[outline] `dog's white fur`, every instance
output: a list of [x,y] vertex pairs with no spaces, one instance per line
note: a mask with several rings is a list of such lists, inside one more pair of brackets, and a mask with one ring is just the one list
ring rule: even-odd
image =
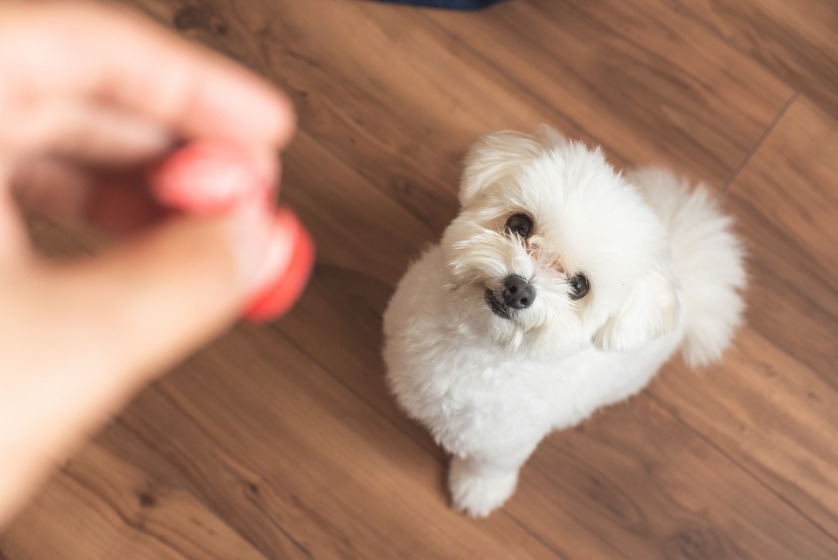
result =
[[[385,356],[390,387],[407,414],[427,426],[437,441],[453,455],[448,482],[455,507],[473,516],[484,516],[504,503],[516,487],[519,469],[547,433],[576,424],[599,408],[639,392],[679,347],[690,365],[702,365],[719,358],[740,321],[744,305],[739,294],[745,283],[741,246],[730,230],[731,224],[703,189],[690,191],[687,184],[662,169],[645,168],[620,176],[606,161],[600,149],[590,150],[546,127],[536,137],[510,132],[493,133],[477,142],[468,155],[460,192],[461,212],[446,230],[440,243],[427,250],[402,278],[384,316]],[[487,288],[498,294],[504,278],[514,274],[527,279],[537,292],[530,308],[515,310],[509,320],[492,313],[484,299]],[[526,240],[503,231],[508,216],[523,212],[533,217],[534,235]],[[569,276],[583,272],[590,281],[590,293],[575,302],[570,298]]]

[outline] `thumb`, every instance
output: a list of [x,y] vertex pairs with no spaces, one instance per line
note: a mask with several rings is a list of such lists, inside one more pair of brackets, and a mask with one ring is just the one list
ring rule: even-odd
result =
[[178,217],[119,247],[87,261],[56,265],[25,258],[17,266],[0,269],[0,382],[0,461],[4,476],[0,478],[0,527],[40,481],[44,479],[52,464],[82,437],[99,427],[156,373],[162,371],[225,329],[240,313],[268,243],[260,237],[258,222],[251,219],[243,229],[240,215],[219,218]]
[[65,328],[84,331],[87,335],[79,342],[90,352],[98,355],[97,370],[108,376],[125,376],[141,383],[156,372],[166,369],[220,333],[238,317],[250,292],[268,241],[267,213],[263,225],[258,225],[240,213],[221,218],[178,216],[96,258],[62,267],[55,284],[60,293],[55,305],[70,307],[55,314],[58,324],[70,322]]

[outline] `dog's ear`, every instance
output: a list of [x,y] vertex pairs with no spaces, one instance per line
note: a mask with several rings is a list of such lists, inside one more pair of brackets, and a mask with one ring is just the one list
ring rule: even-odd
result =
[[615,314],[610,317],[594,336],[594,344],[602,350],[623,352],[638,349],[653,339],[672,329],[676,324],[680,314],[680,306],[676,290],[676,280],[669,270],[653,270],[638,282],[628,295],[626,300]]
[[486,135],[478,140],[470,149],[465,159],[465,166],[461,184],[459,198],[461,206],[466,207],[479,196],[491,185],[508,177],[524,163],[545,152],[545,146],[532,136],[510,131],[503,131]]

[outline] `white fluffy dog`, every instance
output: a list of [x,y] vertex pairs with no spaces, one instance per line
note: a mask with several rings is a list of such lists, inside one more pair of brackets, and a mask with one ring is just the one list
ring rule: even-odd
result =
[[701,365],[719,358],[740,321],[743,309],[740,291],[744,286],[743,252],[725,217],[702,188],[690,192],[687,184],[662,169],[643,168],[622,176],[607,163],[602,152],[568,140],[547,127],[536,137],[510,132],[493,133],[479,140],[468,154],[460,191],[461,214],[447,228],[440,243],[427,250],[402,278],[384,316],[385,356],[390,387],[407,414],[428,427],[435,438],[452,456],[448,482],[455,507],[473,516],[485,516],[508,500],[516,486],[519,469],[547,433],[575,425],[599,408],[639,392],[679,347],[690,365]]

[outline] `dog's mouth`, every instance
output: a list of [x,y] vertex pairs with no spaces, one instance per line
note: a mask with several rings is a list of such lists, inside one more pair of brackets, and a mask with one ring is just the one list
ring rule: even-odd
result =
[[486,288],[484,295],[484,299],[491,311],[496,315],[504,319],[511,319],[513,310],[506,306],[497,299],[491,289]]

